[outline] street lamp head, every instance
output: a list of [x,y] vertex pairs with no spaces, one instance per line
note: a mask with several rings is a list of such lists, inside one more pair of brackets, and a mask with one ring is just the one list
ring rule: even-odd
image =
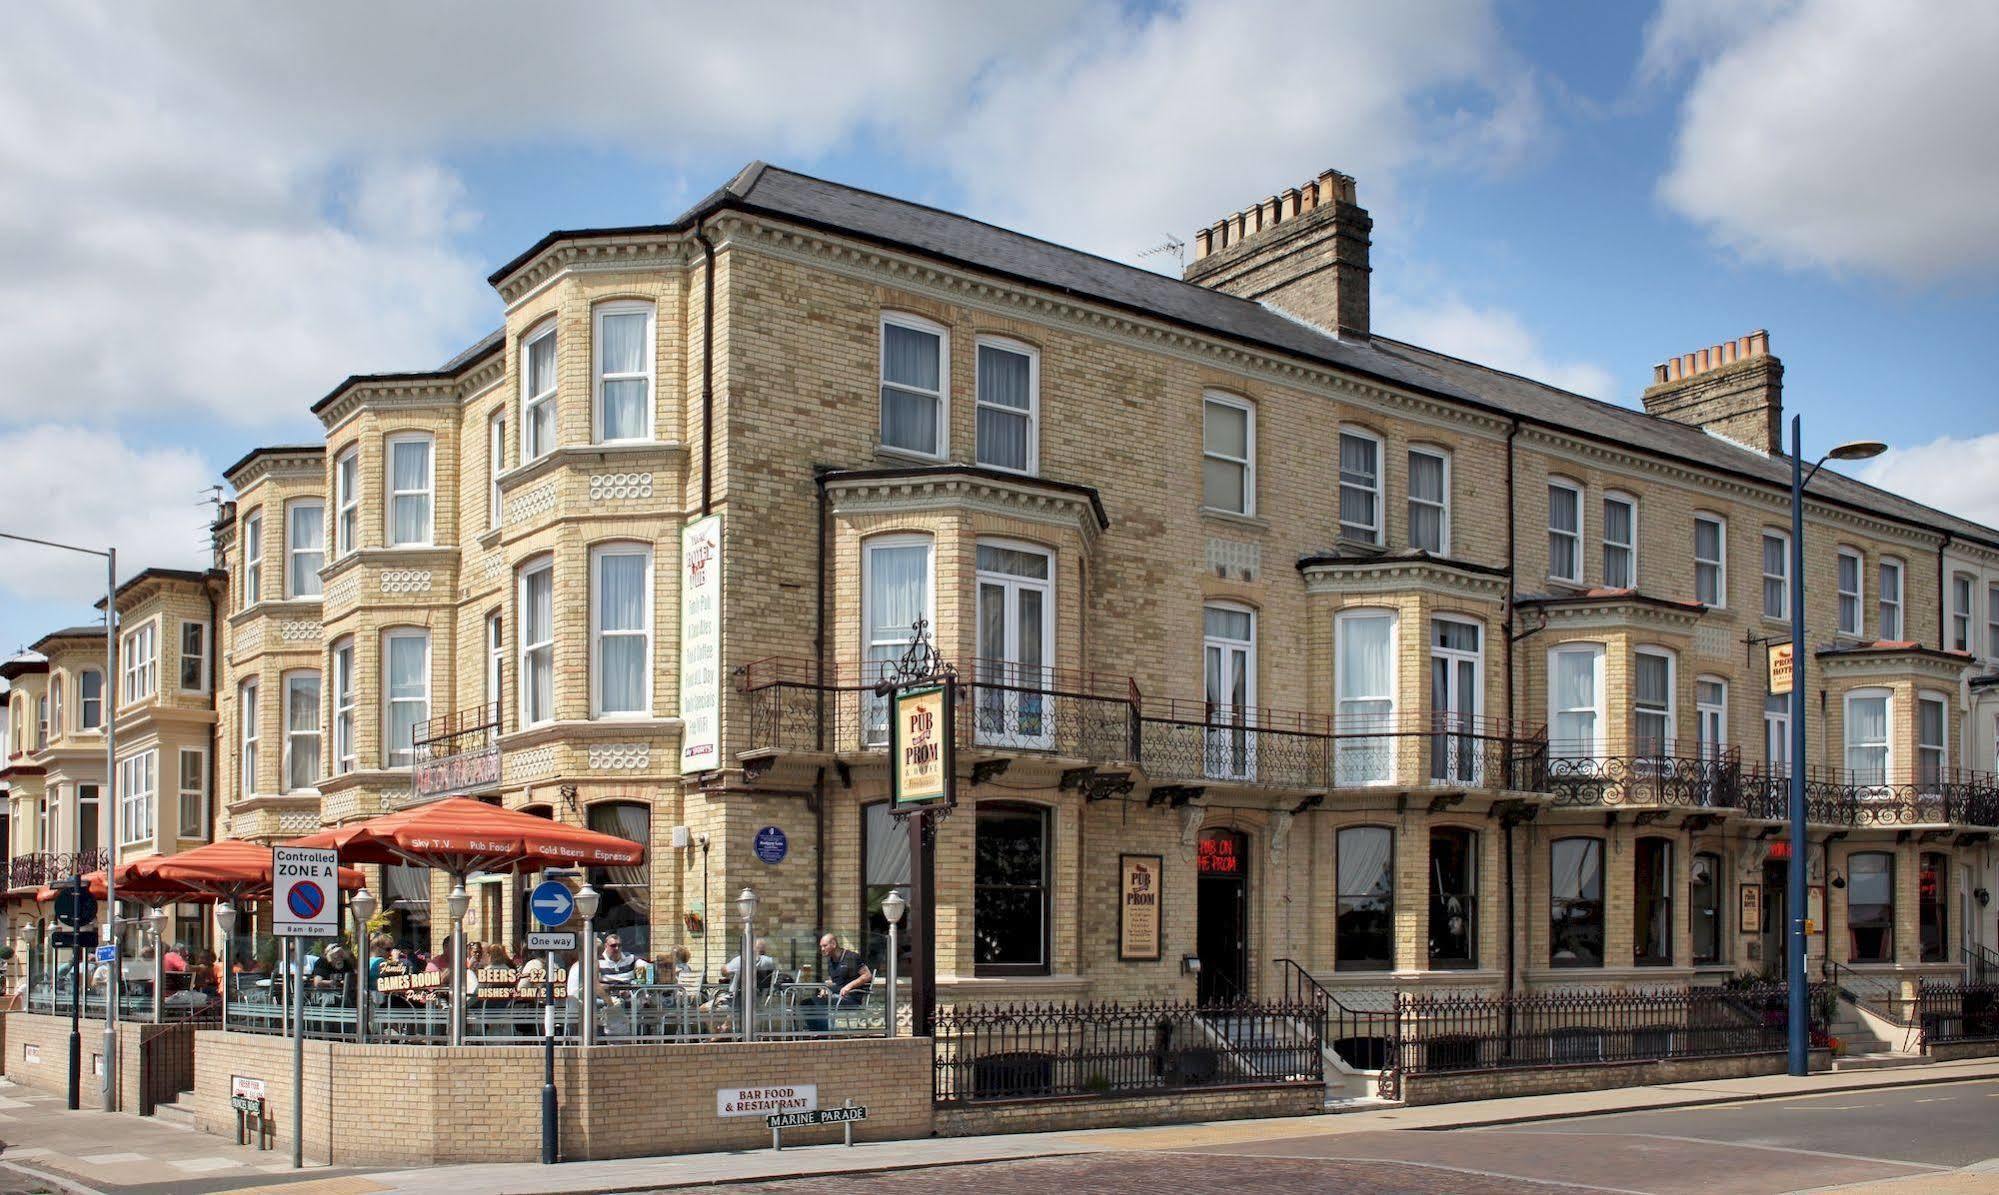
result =
[[356,920],[364,926],[372,919],[378,908],[377,898],[365,887],[356,891],[350,898],[350,907]]
[[233,935],[238,916],[238,911],[232,903],[225,902],[219,905],[216,910],[216,920],[225,939]]
[[1829,459],[1843,461],[1854,461],[1870,459],[1881,455],[1887,451],[1887,445],[1883,442],[1871,440],[1859,440],[1845,443],[1835,447],[1828,454]]
[[574,904],[577,915],[584,920],[593,920],[600,908],[601,894],[586,881],[574,895]]
[[455,926],[462,922],[469,908],[470,898],[463,885],[459,883],[448,896],[448,909],[451,922]]
[[906,912],[908,903],[898,890],[893,889],[883,900],[881,907],[885,919],[890,926],[898,925]]
[[166,906],[155,906],[148,915],[148,919],[151,923],[156,939],[164,941],[167,926],[171,916]]
[[740,894],[737,900],[738,908],[743,921],[747,924],[753,920],[759,903],[759,899],[753,888],[745,887]]

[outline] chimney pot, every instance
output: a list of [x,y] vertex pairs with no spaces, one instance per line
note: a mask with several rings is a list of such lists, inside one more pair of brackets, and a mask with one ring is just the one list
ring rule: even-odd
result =
[[1694,355],[1696,372],[1706,372],[1710,367],[1710,349],[1699,349]]
[[1274,227],[1281,219],[1279,201],[1278,196],[1272,196],[1264,201],[1261,206],[1263,216],[1262,227],[1267,228]]
[[1668,365],[1664,363],[1654,365],[1654,384],[1661,384],[1669,380]]
[[1749,351],[1747,355],[1754,356],[1767,355],[1769,351],[1768,336],[1767,330],[1757,330],[1750,333],[1747,338],[1749,342]]
[[1281,215],[1283,219],[1294,219],[1301,214],[1300,193],[1297,188],[1289,188],[1280,194]]
[[1199,260],[1209,255],[1211,251],[1211,232],[1208,228],[1196,231],[1195,250],[1195,259]]

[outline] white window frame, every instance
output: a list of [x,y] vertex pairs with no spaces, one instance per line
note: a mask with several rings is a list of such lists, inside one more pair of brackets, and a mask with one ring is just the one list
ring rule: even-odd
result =
[[[1631,734],[1633,755],[1639,755],[1639,744],[1644,740],[1637,728],[1639,712],[1637,677],[1639,657],[1648,657],[1665,660],[1667,684],[1664,713],[1664,732],[1660,737],[1663,757],[1671,757],[1676,750],[1677,736],[1677,656],[1671,649],[1648,645],[1642,645],[1633,648],[1632,679],[1632,723]],[[1660,712],[1656,708],[1646,707],[1645,712],[1655,714]]]
[[52,738],[60,739],[68,732],[64,721],[65,677],[61,671],[51,671],[49,683],[49,710],[50,734]]
[[[303,575],[311,580],[309,593],[294,583],[300,579],[294,575],[301,556],[317,554],[323,567],[326,560],[326,526],[324,501],[317,498],[294,499],[284,504],[285,540],[285,596],[289,599],[322,597],[322,590],[319,580],[319,569],[313,569]],[[316,549],[302,550],[297,543],[294,514],[305,509],[317,510],[320,514],[320,541]]]
[[[1838,634],[1857,638],[1864,634],[1864,584],[1865,557],[1859,550],[1842,545],[1836,552],[1835,567],[1835,612],[1836,630]],[[1852,563],[1855,588],[1847,589],[1841,574],[1847,561]],[[1850,601],[1852,616],[1850,622],[1847,616]]]
[[[1697,743],[1702,758],[1710,760],[1719,759],[1728,747],[1728,724],[1729,686],[1726,677],[1713,674],[1699,674],[1696,678],[1696,689]],[[1720,693],[1719,703],[1702,700],[1702,686],[1718,686]]]
[[[1020,639],[1022,593],[1038,593],[1041,603],[1040,659],[1008,659],[986,655],[984,643],[978,643],[979,679],[998,688],[982,693],[973,715],[978,743],[1027,749],[1044,749],[1053,746],[1054,696],[1034,691],[1048,684],[1054,664],[1056,632],[1056,554],[1038,543],[983,536],[975,541],[974,613],[983,629],[987,587],[1000,589],[1002,636],[1017,647]],[[1042,559],[1047,567],[1042,578],[984,568],[977,565],[977,549],[988,547]],[[1023,717],[1041,723],[1041,733],[1023,733],[1019,730]]]
[[[1763,714],[1765,741],[1765,763],[1775,775],[1788,776],[1792,742],[1790,733],[1792,698],[1790,694],[1766,695]],[[1782,706],[1773,705],[1769,696],[1779,696]]]
[[[77,699],[78,733],[101,733],[103,729],[104,702],[107,695],[106,687],[103,682],[103,672],[101,668],[88,667],[79,669],[77,683]],[[94,702],[86,693],[84,677],[97,677],[99,692]],[[96,708],[94,718],[90,710],[93,704]]]
[[182,693],[205,694],[209,691],[212,681],[210,641],[212,637],[207,622],[198,620],[180,620],[178,624],[179,666],[177,681],[184,681],[187,652],[187,632],[190,627],[199,629],[201,642],[198,657],[200,671],[198,686],[190,688],[181,683],[177,690]]
[[349,447],[337,456],[334,463],[334,492],[336,509],[334,532],[334,558],[342,558],[357,550],[359,537],[360,475],[358,447]]
[[[1396,610],[1366,607],[1339,611],[1335,617],[1334,672],[1335,785],[1339,787],[1369,787],[1396,784],[1399,777],[1397,739],[1393,734],[1399,712],[1400,667],[1399,618]],[[1362,622],[1386,622],[1389,659],[1386,693],[1346,696],[1344,689],[1345,668],[1343,647],[1350,628]],[[1386,700],[1388,708],[1384,713],[1349,711],[1348,702],[1374,703]],[[1338,757],[1345,748],[1350,760],[1357,754],[1362,763],[1358,768],[1341,768]],[[1369,761],[1378,761],[1378,769],[1368,767]]]
[[[1950,700],[1944,693],[1920,689],[1916,694],[1915,716],[1912,729],[1916,747],[1916,765],[1909,779],[1920,787],[1923,780],[1923,761],[1926,753],[1934,751],[1937,761],[1937,775],[1940,782],[1947,782],[1950,765]],[[1923,738],[1923,708],[1933,704],[1943,713],[1939,723],[1940,739],[1934,743],[1924,743]]]
[[[1877,575],[1877,634],[1882,641],[1903,641],[1905,632],[1904,619],[1906,569],[1904,561],[1899,558],[1883,556],[1879,559]],[[1893,598],[1886,578],[1890,572],[1894,574]]]
[[[1206,694],[1208,653],[1215,652],[1228,669],[1235,670],[1238,658],[1246,703],[1241,709],[1226,703],[1208,703],[1204,740],[1204,776],[1216,779],[1254,780],[1257,756],[1258,664],[1260,632],[1259,610],[1245,603],[1212,599],[1203,603],[1203,687]],[[1206,613],[1210,608],[1248,615],[1250,633],[1246,639],[1215,635],[1206,632]],[[1240,759],[1241,767],[1233,766]]]
[[502,524],[503,498],[500,479],[505,470],[505,437],[507,418],[506,408],[502,405],[491,412],[487,420],[488,460],[487,515],[486,525],[489,530],[496,529]]
[[[518,363],[520,394],[520,441],[518,459],[522,465],[538,459],[554,450],[560,438],[559,409],[560,373],[559,342],[554,340],[557,330],[556,320],[552,317],[526,332],[519,342]],[[551,386],[547,391],[536,393],[529,390],[532,374],[529,364],[533,348],[546,338],[550,341],[550,352],[555,355],[555,367],[551,372]],[[543,445],[533,433],[534,419],[544,405],[550,405],[549,442]]]
[[[933,460],[941,460],[947,458],[950,441],[950,394],[951,386],[950,331],[944,325],[913,314],[897,311],[883,311],[877,328],[878,358],[876,401],[877,409],[877,440],[882,451]],[[939,389],[933,392],[900,383],[892,383],[887,380],[886,331],[887,326],[895,326],[939,337]],[[885,435],[886,407],[881,401],[881,389],[892,387],[907,394],[933,398],[938,403],[937,440],[930,451],[888,443]]]
[[332,684],[332,746],[329,771],[331,775],[342,775],[356,770],[358,763],[358,745],[356,741],[356,694],[357,684],[354,637],[348,636],[335,642],[330,649],[328,671]]
[[259,508],[245,513],[241,520],[242,564],[242,602],[245,609],[262,602],[263,510]]
[[1412,547],[1430,551],[1415,542],[1415,527],[1414,509],[1419,506],[1439,511],[1439,543],[1433,554],[1444,558],[1451,555],[1452,465],[1452,454],[1449,450],[1429,444],[1411,444],[1408,449],[1408,457],[1425,456],[1441,462],[1442,501],[1436,502],[1418,497],[1415,491],[1413,461],[1408,474],[1409,540]]
[[117,781],[119,812],[120,847],[142,844],[154,839],[158,784],[158,748],[150,748],[119,759]]
[[[1853,689],[1844,695],[1842,706],[1843,719],[1842,734],[1842,760],[1850,777],[1860,770],[1853,767],[1853,751],[1857,748],[1864,750],[1881,749],[1883,761],[1880,783],[1884,786],[1891,783],[1895,775],[1896,755],[1894,739],[1894,695],[1891,689],[1884,687],[1868,687]],[[1867,742],[1855,743],[1853,707],[1859,701],[1877,699],[1883,702],[1883,740],[1878,744]],[[1885,789],[1879,795],[1885,795]]]
[[[1604,493],[1603,502],[1605,507],[1602,532],[1603,570],[1603,582],[1606,587],[1635,590],[1639,584],[1639,558],[1638,554],[1640,509],[1637,497],[1627,492],[1612,490]],[[1629,509],[1630,538],[1626,543],[1612,540],[1607,507],[1613,503],[1623,505]],[[1627,560],[1627,578],[1623,584],[1613,584],[1610,578],[1610,556],[1613,551],[1623,551]]]
[[[437,457],[435,437],[428,432],[397,432],[384,438],[384,543],[392,547],[432,547],[436,541],[437,489]],[[422,490],[397,490],[395,480],[395,450],[400,444],[422,444],[426,450],[426,484]],[[421,539],[402,541],[397,539],[395,511],[398,498],[421,495],[425,501],[427,516]]]
[[[877,657],[872,649],[880,647],[892,648],[906,646],[911,640],[911,631],[897,628],[897,635],[874,639],[875,620],[873,583],[875,553],[885,550],[921,546],[926,552],[927,572],[923,618],[935,627],[937,547],[933,536],[920,533],[889,533],[870,537],[862,542],[862,604],[860,629],[861,653],[864,668],[873,668]],[[887,734],[887,713],[885,703],[877,702],[864,718],[864,734],[869,746],[885,745]]]
[[257,794],[258,752],[261,741],[261,722],[263,714],[259,677],[249,677],[239,684],[237,700],[239,764],[238,775],[238,799],[247,799]]
[[[415,766],[415,745],[400,748],[389,741],[389,729],[392,724],[392,708],[399,703],[409,703],[416,699],[393,697],[390,660],[392,653],[391,643],[397,640],[415,640],[423,643],[425,680],[421,714],[411,725],[419,727],[428,720],[433,703],[435,684],[433,647],[429,630],[422,627],[401,626],[385,629],[380,636],[380,682],[381,696],[378,710],[383,766],[386,770]],[[409,752],[408,759],[398,760],[401,751]]]
[[[1341,426],[1335,442],[1335,469],[1338,495],[1343,499],[1335,504],[1338,537],[1376,545],[1383,543],[1385,526],[1385,441],[1382,436],[1362,426]],[[1344,467],[1344,442],[1348,437],[1371,443],[1374,450],[1375,471],[1372,486],[1350,481]],[[1344,494],[1350,489],[1371,496],[1374,521],[1371,527],[1353,523],[1352,535],[1342,514]]]
[[[1202,505],[1204,509],[1251,517],[1255,516],[1257,506],[1256,495],[1257,411],[1254,403],[1231,394],[1215,391],[1208,391],[1203,393],[1202,449],[1203,461],[1210,458],[1239,466],[1243,471],[1243,508],[1239,510],[1215,506],[1209,502],[1205,484],[1205,468],[1200,480]],[[1245,458],[1238,458],[1210,450],[1205,437],[1206,409],[1208,405],[1226,406],[1242,411],[1246,414]]]
[[1972,573],[1954,569],[1949,576],[1950,596],[1949,628],[1950,635],[1947,646],[1952,650],[1970,653],[1973,649],[1972,629],[1975,619],[1976,579]]
[[[1759,594],[1759,608],[1765,620],[1788,622],[1791,614],[1792,555],[1791,538],[1788,531],[1767,527],[1762,529],[1759,541],[1759,572],[1762,584]],[[1767,541],[1775,539],[1782,544],[1783,570],[1780,574],[1767,571]],[[1769,584],[1773,580],[1781,585],[1781,610],[1777,613],[1770,613]]]
[[[1024,342],[1001,336],[981,335],[974,340],[974,459],[980,466],[1030,476],[1039,474],[1040,390],[1040,349]],[[1028,361],[1028,407],[1025,412],[1003,404],[986,402],[983,391],[978,385],[978,350],[989,348],[1026,357]],[[987,460],[984,455],[984,442],[978,435],[978,413],[988,407],[1011,417],[1025,417],[1027,424],[1027,448],[1025,469],[1019,469]]]
[[484,703],[494,721],[500,720],[503,703],[504,669],[507,650],[504,634],[505,620],[503,611],[495,608],[486,615],[481,625],[486,654],[484,677],[485,690]]
[[128,706],[153,697],[158,692],[159,636],[160,620],[155,617],[144,621],[124,633],[121,639],[121,703]]
[[[551,723],[555,718],[555,638],[554,621],[555,601],[553,583],[554,557],[550,555],[533,560],[520,567],[516,582],[516,611],[514,620],[518,645],[518,657],[516,664],[518,721],[521,728]],[[549,599],[548,639],[530,642],[526,637],[530,623],[527,617],[528,587],[531,578],[545,573],[549,576]],[[538,719],[528,705],[534,686],[531,681],[534,672],[529,658],[539,652],[546,652],[550,682],[549,708]]]
[[[1696,526],[1693,549],[1695,565],[1695,599],[1713,608],[1720,609],[1727,607],[1727,521],[1723,516],[1698,510],[1693,518]],[[1704,558],[1699,555],[1699,526],[1702,522],[1717,527],[1718,557]],[[1703,567],[1713,569],[1715,580],[1714,591],[1716,600],[1709,603],[1701,593],[1700,574]]]
[[[589,553],[589,621],[591,684],[591,718],[606,720],[648,719],[652,716],[654,697],[653,669],[654,653],[654,613],[655,583],[652,552],[649,546],[640,541],[611,541],[591,546]],[[600,560],[615,556],[636,556],[644,561],[645,591],[643,601],[644,625],[637,631],[606,632],[600,624]],[[641,639],[644,646],[644,682],[640,709],[609,711],[604,706],[602,681],[605,675],[602,650],[607,633]]]
[[1988,581],[1986,587],[1987,650],[1984,654],[1989,658],[1999,659],[1999,581]]
[[[281,792],[292,793],[316,791],[318,776],[311,777],[304,785],[293,785],[294,748],[298,739],[311,738],[318,749],[321,771],[325,768],[324,728],[319,720],[324,696],[322,675],[315,669],[287,670],[281,674],[281,697],[279,726],[281,733]],[[314,722],[311,731],[296,731],[291,724],[292,692],[295,682],[309,677],[315,687]]]
[[[177,837],[182,840],[205,840],[208,836],[207,751],[201,747],[180,747],[177,753],[177,810]],[[187,787],[187,760],[191,757],[195,759],[195,787]],[[194,821],[190,823],[187,816],[191,799],[196,813]]]
[[[1548,649],[1547,668],[1548,727],[1551,744],[1560,743],[1568,750],[1569,740],[1558,739],[1555,734],[1559,713],[1575,713],[1588,712],[1592,718],[1592,732],[1589,742],[1573,744],[1575,748],[1587,748],[1577,751],[1575,757],[1593,759],[1603,757],[1605,748],[1608,712],[1605,688],[1606,672],[1606,645],[1598,642],[1572,642],[1555,645]],[[1556,659],[1563,654],[1588,654],[1592,659],[1594,704],[1590,707],[1560,705],[1554,679],[1561,674]]]
[[[1581,484],[1563,477],[1551,476],[1548,480],[1548,488],[1551,498],[1554,491],[1566,491],[1574,500],[1576,526],[1573,532],[1555,528],[1551,510],[1548,522],[1549,547],[1548,558],[1548,574],[1550,579],[1571,584],[1582,584],[1585,571],[1581,546],[1586,540],[1586,526],[1585,489]],[[1567,575],[1557,572],[1554,545],[1557,536],[1570,540],[1570,554],[1574,567],[1574,573]]]
[[[656,362],[656,304],[639,300],[611,300],[596,304],[592,313],[592,434],[595,443],[638,443],[655,439],[655,410],[657,403]],[[603,344],[603,321],[608,316],[642,314],[645,322],[644,338],[645,354],[643,369],[637,373],[605,374],[601,352]],[[646,384],[643,425],[640,435],[633,437],[607,438],[604,431],[603,385],[607,381],[624,381],[643,380]]]

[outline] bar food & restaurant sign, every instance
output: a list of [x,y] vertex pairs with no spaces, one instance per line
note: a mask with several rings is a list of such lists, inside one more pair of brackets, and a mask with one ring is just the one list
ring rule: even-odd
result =
[[716,1088],[716,1113],[718,1117],[764,1117],[772,1115],[813,1111],[818,1109],[817,1089],[815,1084],[795,1084],[742,1088]]
[[951,805],[955,767],[953,744],[953,713],[949,683],[937,683],[898,689],[894,695],[890,726],[890,747],[893,806],[900,809]]
[[1162,857],[1157,855],[1123,854],[1120,859],[1119,957],[1121,961],[1156,961],[1161,957],[1160,910],[1162,875]]

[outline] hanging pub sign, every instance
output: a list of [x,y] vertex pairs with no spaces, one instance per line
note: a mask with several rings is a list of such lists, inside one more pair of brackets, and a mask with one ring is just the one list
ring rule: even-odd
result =
[[1791,693],[1793,686],[1794,662],[1793,644],[1787,642],[1768,645],[1768,693],[1774,697]]
[[1119,940],[1119,957],[1121,961],[1158,961],[1162,955],[1160,916],[1162,892],[1162,857],[1157,855],[1123,854],[1119,858],[1120,877]]
[[950,681],[896,689],[890,721],[891,793],[895,810],[953,805],[955,800],[954,715]]

